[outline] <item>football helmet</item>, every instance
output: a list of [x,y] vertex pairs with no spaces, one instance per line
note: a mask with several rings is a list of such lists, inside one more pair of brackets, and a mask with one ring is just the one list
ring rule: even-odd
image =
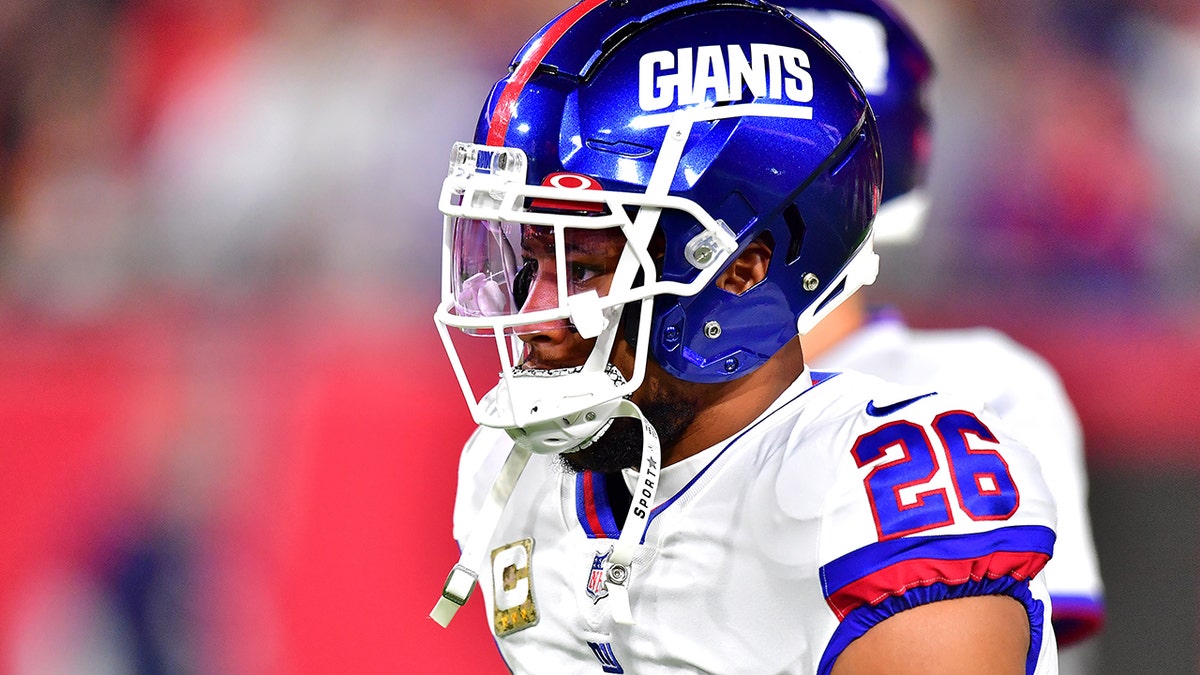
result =
[[902,244],[914,241],[920,236],[928,206],[925,184],[931,149],[931,134],[928,101],[934,70],[929,54],[910,26],[884,0],[789,0],[784,3],[788,10],[813,28],[833,46],[846,61],[862,84],[877,120],[882,143],[885,178],[880,209],[874,223],[874,239],[877,244]]
[[[760,1],[584,0],[549,23],[522,48],[485,103],[473,142],[455,144],[439,204],[444,216],[442,299],[435,319],[477,423],[506,429],[536,452],[567,452],[594,435],[611,415],[606,408],[639,387],[648,355],[674,377],[693,382],[723,382],[749,374],[877,273],[870,228],[881,197],[881,163],[877,127],[862,88],[827,43],[778,6]],[[547,322],[563,322],[597,343],[590,360],[567,372],[523,372],[521,332]],[[495,337],[501,358],[500,383],[477,400],[447,328]],[[773,257],[764,281],[738,297],[710,283],[730,260],[757,238],[773,248]],[[574,242],[601,231],[620,237],[621,253],[610,269],[583,270],[568,258]],[[558,256],[551,300],[529,303],[528,246],[535,241]],[[620,330],[639,356],[629,380],[607,363]],[[586,280],[604,277],[604,288],[591,288]]]

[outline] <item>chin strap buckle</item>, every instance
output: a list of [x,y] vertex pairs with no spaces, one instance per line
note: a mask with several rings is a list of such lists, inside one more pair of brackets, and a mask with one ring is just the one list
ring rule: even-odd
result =
[[487,547],[495,530],[501,514],[530,456],[529,451],[516,445],[510,453],[493,484],[488,496],[464,545],[458,562],[452,569],[443,588],[441,595],[429,616],[444,628],[448,625],[460,607],[464,605],[471,594],[478,580],[478,573],[472,568],[479,568],[484,562]]

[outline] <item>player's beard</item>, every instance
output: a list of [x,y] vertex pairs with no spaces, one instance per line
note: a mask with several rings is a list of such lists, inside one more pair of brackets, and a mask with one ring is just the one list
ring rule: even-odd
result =
[[[614,473],[629,467],[635,469],[640,465],[642,454],[642,425],[638,419],[626,417],[616,418],[603,433],[584,449],[560,455],[563,464],[571,471],[578,472],[587,470],[605,473]],[[676,444],[690,425],[694,422],[698,408],[696,402],[658,395],[638,405],[646,419],[656,429],[662,447],[666,449]]]

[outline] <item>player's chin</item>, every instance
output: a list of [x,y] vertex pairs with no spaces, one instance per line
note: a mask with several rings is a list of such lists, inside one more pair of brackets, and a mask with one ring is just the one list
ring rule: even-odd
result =
[[640,462],[642,451],[641,426],[639,421],[633,418],[621,417],[614,419],[600,434],[579,450],[561,455],[562,462],[570,470],[575,472],[590,471],[606,473],[618,472],[626,468],[637,468]]

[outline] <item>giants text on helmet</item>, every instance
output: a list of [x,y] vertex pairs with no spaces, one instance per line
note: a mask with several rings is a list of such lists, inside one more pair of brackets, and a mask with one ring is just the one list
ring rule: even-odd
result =
[[654,51],[642,56],[639,63],[639,104],[644,111],[657,111],[676,105],[692,105],[704,101],[710,90],[714,92],[716,102],[730,102],[742,99],[744,89],[748,88],[755,98],[794,101],[802,104],[811,101],[813,94],[813,80],[808,70],[810,63],[808,55],[798,48],[767,44],[751,44],[749,57],[740,45],[712,45],[680,48],[674,51]]

